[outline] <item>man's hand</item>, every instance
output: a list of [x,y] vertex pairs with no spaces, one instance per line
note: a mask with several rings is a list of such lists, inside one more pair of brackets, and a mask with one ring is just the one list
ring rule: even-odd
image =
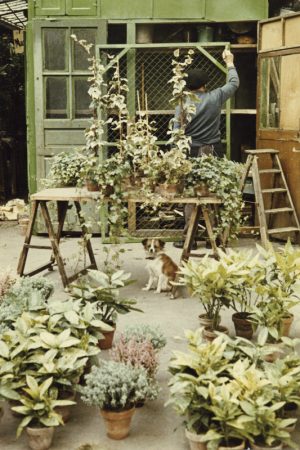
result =
[[226,49],[225,49],[222,54],[223,59],[229,69],[229,67],[234,67],[234,62],[233,64],[234,58],[234,57],[230,50]]

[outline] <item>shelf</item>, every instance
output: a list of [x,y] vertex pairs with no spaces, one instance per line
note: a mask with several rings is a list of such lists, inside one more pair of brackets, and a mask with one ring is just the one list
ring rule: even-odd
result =
[[[256,115],[257,110],[255,109],[231,109],[230,112],[231,114],[250,115]],[[226,110],[222,110],[222,114],[225,114],[226,112]]]

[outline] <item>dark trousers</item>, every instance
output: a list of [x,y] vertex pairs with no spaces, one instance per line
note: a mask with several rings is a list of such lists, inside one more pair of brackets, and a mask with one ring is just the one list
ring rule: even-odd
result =
[[[206,155],[213,155],[219,157],[223,157],[224,155],[223,147],[220,141],[219,143],[208,145],[195,146],[193,145],[191,146],[190,155],[192,157],[200,157]],[[184,234],[186,234],[189,224],[190,219],[193,209],[194,206],[191,204],[186,204],[184,209],[185,225],[184,230]]]

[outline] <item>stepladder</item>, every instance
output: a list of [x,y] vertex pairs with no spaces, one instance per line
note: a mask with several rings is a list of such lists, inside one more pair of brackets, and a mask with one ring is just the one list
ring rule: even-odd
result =
[[[270,149],[256,149],[245,151],[248,155],[243,175],[241,181],[241,190],[243,190],[247,178],[251,177],[252,179],[257,211],[257,220],[259,227],[262,245],[266,247],[271,237],[278,237],[286,239],[291,238],[299,243],[300,224],[281,163],[278,150]],[[261,164],[262,160],[264,164]],[[268,168],[265,168],[266,164]]]

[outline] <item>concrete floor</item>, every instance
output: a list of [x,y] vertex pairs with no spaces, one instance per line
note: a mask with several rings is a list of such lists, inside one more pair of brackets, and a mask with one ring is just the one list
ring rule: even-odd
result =
[[[76,405],[73,409],[72,417],[66,426],[57,428],[51,449],[58,450],[188,450],[189,446],[185,438],[181,418],[176,415],[170,407],[163,407],[168,397],[168,390],[167,385],[169,377],[167,367],[172,351],[176,349],[183,349],[186,345],[177,338],[183,336],[184,329],[195,329],[198,325],[198,315],[203,311],[197,300],[189,298],[181,298],[171,301],[167,295],[141,291],[147,280],[144,253],[141,244],[126,244],[121,247],[127,250],[122,258],[124,270],[131,273],[135,283],[126,288],[126,295],[138,299],[138,305],[145,313],[133,313],[120,317],[117,326],[117,333],[121,333],[125,325],[137,323],[159,324],[164,331],[167,338],[167,345],[160,354],[160,369],[157,377],[162,390],[157,400],[146,404],[143,408],[139,409],[134,416],[129,437],[122,441],[113,441],[106,437],[103,423],[96,408],[90,408],[83,404]],[[24,238],[19,233],[18,226],[14,223],[0,222],[0,271],[9,267],[15,270]],[[18,440],[15,439],[15,431],[19,420],[11,416],[10,411],[6,409],[0,425],[0,450],[23,450],[28,449],[25,435]],[[63,240],[62,253],[72,271],[77,264],[78,251],[77,238]],[[49,257],[49,252],[42,250],[30,250],[27,269],[33,268],[47,261]],[[55,298],[59,299],[65,295],[57,269],[52,272],[44,272],[45,276],[55,283]],[[93,238],[92,242],[99,268],[103,267],[104,253],[99,238]],[[177,263],[180,256],[180,250],[175,249],[169,242],[166,246],[166,251]],[[229,327],[231,334],[233,330],[230,311],[224,311],[222,323]],[[239,246],[252,247],[256,244],[254,240],[244,240],[239,242]],[[294,434],[293,439],[300,445],[300,425]],[[297,322],[292,330],[292,336],[300,336]],[[34,241],[46,244],[46,238],[35,236]],[[102,356],[108,358],[108,351],[103,351]]]

